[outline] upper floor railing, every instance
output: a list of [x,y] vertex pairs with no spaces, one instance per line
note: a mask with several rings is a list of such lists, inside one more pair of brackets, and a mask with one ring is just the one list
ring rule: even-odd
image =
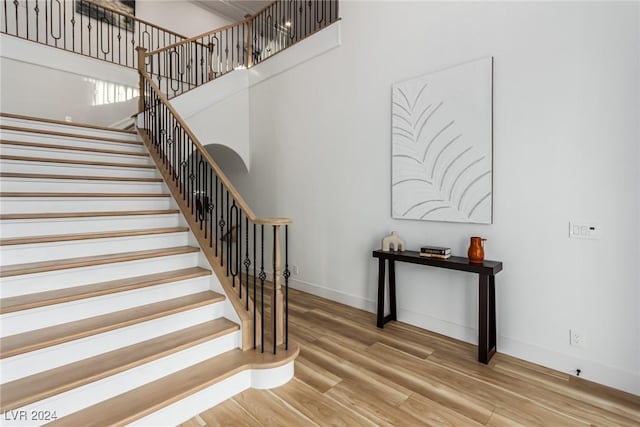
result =
[[164,93],[170,98],[185,92],[236,69],[250,67],[270,57],[338,20],[338,0],[276,0],[254,15],[240,22],[221,28],[148,52],[146,60],[147,71]]
[[0,32],[6,34],[116,64],[137,69],[137,47],[154,50],[185,40],[184,36],[133,16],[125,10],[116,9],[118,3],[112,2],[110,6],[88,0],[4,0],[0,10]]

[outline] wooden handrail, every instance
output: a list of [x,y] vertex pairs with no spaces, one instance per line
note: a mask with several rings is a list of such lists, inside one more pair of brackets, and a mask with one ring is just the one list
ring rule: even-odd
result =
[[232,28],[243,25],[253,18],[247,18],[247,19],[231,24],[212,30],[206,32],[186,39],[181,41],[150,52],[146,53],[146,56],[151,56],[174,48],[183,44],[192,43],[197,43],[198,39]]
[[[176,120],[184,130],[204,159],[208,162],[220,181],[230,194],[250,221],[256,224],[271,225],[286,225],[292,223],[291,219],[285,218],[258,218],[217,164],[204,148],[198,139],[173,107],[166,96],[153,81],[144,68],[144,61],[139,71],[142,78],[144,78],[155,91],[160,100],[172,114]],[[145,49],[139,48],[140,52]]]
[[103,8],[111,11],[120,15],[122,15],[147,25],[161,29],[163,31],[185,39],[188,38],[187,37],[174,31],[164,28],[158,25],[145,20],[139,18],[126,12],[119,10],[105,4],[100,4],[95,2],[91,0],[80,0],[83,2],[91,4],[97,7]]

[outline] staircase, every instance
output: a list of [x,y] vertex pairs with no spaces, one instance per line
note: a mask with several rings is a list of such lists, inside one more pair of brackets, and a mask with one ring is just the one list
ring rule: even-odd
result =
[[0,341],[0,410],[3,414],[3,425],[175,425],[249,387],[265,388],[280,385],[292,377],[295,352],[265,353],[246,351],[237,311],[225,292],[224,278],[218,279],[199,245],[199,239],[182,213],[138,134],[132,132],[3,114],[0,129],[0,265],[0,320],[3,332]]

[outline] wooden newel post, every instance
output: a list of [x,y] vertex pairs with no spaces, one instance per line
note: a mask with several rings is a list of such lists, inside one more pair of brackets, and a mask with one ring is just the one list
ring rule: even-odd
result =
[[274,225],[274,274],[273,278],[274,290],[272,296],[271,306],[275,308],[273,315],[276,337],[275,343],[280,346],[284,341],[284,299],[282,289],[282,263],[281,254],[282,256],[280,233],[281,235],[281,225]]
[[139,75],[139,95],[138,112],[144,112],[144,106],[145,88],[143,75],[146,71],[146,61],[145,61],[147,49],[143,47],[136,47],[137,54],[137,67]]

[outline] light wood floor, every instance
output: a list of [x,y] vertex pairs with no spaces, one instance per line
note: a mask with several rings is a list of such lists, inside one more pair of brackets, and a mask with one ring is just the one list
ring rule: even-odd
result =
[[301,353],[295,364],[295,378],[287,384],[272,390],[248,390],[184,423],[183,427],[222,426],[306,426],[311,425],[380,426],[519,426],[640,426],[640,398],[498,353],[487,366],[476,362],[476,347],[399,322],[389,322],[382,331],[375,327],[375,315],[297,291],[290,291],[290,336],[301,344]]

